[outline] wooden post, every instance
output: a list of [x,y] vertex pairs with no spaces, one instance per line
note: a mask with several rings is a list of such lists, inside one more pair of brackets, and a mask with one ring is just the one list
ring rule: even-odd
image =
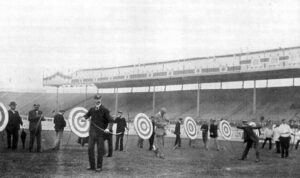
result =
[[152,103],[153,101],[152,106],[153,110],[153,114],[155,114],[155,87],[154,85],[153,92],[153,99]]
[[56,112],[59,112],[59,86],[56,86],[57,90],[56,95]]
[[198,83],[197,96],[197,114],[195,115],[200,116],[200,85],[202,85]]
[[118,88],[115,88],[115,117],[117,115],[118,109]]
[[84,106],[86,109],[87,105],[87,87],[89,86],[85,85],[85,97]]
[[253,94],[253,115],[257,114],[256,113],[256,80],[254,80]]

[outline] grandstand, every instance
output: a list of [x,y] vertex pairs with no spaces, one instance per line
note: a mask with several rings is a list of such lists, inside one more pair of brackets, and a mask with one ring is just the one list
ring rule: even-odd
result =
[[199,121],[213,118],[218,119],[223,118],[234,122],[244,119],[257,119],[262,115],[273,120],[279,120],[280,118],[297,119],[300,111],[300,104],[298,100],[300,93],[299,89],[300,83],[300,47],[294,47],[245,53],[177,60],[155,63],[150,63],[127,66],[78,70],[71,77],[58,73],[44,79],[44,85],[67,88],[95,86],[99,89],[91,93],[61,93],[57,95],[52,93],[24,93],[0,92],[1,101],[7,104],[12,100],[17,101],[19,110],[24,116],[31,108],[33,103],[40,103],[42,109],[47,116],[51,117],[57,108],[68,110],[76,106],[89,107],[93,105],[92,95],[97,92],[102,94],[104,103],[111,111],[113,116],[118,108],[132,119],[136,114],[142,112],[152,116],[161,107],[167,107],[170,120],[180,117],[191,116]]
[[[252,97],[252,89],[218,90],[203,90],[201,96],[200,113],[198,117],[196,113],[197,105],[195,98],[198,95],[196,90],[188,91],[156,92],[157,101],[156,99],[157,108],[164,106],[168,109],[168,115],[171,120],[180,117],[191,116],[200,121],[204,119],[216,118],[217,119],[224,118],[234,123],[242,119],[256,119],[263,115],[267,118],[277,121],[281,118],[294,119],[298,119],[298,114],[300,111],[300,92],[299,87],[284,87],[280,88],[263,88],[257,90],[257,113],[253,116],[252,109],[252,100],[247,99]],[[44,93],[19,93],[1,92],[0,96],[3,102],[7,104],[12,100],[16,101],[18,104],[18,109],[22,115],[26,115],[31,108],[33,103],[40,103],[42,109],[46,116],[52,117],[56,102],[56,94]],[[129,115],[131,121],[137,113],[143,112],[149,115],[152,115],[152,93],[121,93],[119,96],[119,109],[124,111],[125,116]],[[84,106],[89,107],[93,105],[92,94],[88,94],[88,99],[85,100],[85,94],[77,94],[60,94],[60,99],[64,101],[60,107],[68,110],[76,106]],[[115,94],[103,94],[103,102],[111,111],[115,111]]]

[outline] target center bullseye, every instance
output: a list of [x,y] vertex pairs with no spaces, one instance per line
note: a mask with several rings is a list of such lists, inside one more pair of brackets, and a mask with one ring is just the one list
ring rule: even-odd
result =
[[144,123],[142,123],[141,126],[142,129],[145,130],[147,129],[147,125]]

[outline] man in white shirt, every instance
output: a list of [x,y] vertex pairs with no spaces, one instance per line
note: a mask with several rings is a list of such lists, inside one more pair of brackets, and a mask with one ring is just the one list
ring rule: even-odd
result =
[[273,149],[272,148],[272,144],[273,130],[269,127],[272,125],[269,125],[269,126],[265,128],[265,133],[264,131],[265,137],[265,139],[263,144],[262,145],[262,149],[263,149],[267,141],[269,141],[269,150]]
[[276,153],[281,153],[280,150],[280,145],[279,136],[280,138],[279,124],[278,124],[274,127],[273,131],[274,135],[273,133],[273,140],[275,141],[276,149]]
[[287,123],[286,125],[285,119],[282,119],[282,123],[279,127],[280,138],[279,136],[279,138],[281,146],[281,158],[288,158],[289,152],[290,137],[292,133],[292,131],[289,125]]

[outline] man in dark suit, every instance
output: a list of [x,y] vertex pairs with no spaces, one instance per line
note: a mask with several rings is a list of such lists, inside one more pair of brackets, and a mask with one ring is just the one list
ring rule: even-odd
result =
[[45,121],[45,120],[42,114],[42,111],[39,110],[40,105],[39,104],[35,104],[33,105],[34,109],[30,111],[29,112],[28,116],[29,126],[30,136],[29,151],[32,152],[32,150],[34,143],[35,137],[37,140],[37,152],[41,152],[41,134],[42,128],[41,121]]
[[208,131],[209,129],[207,121],[204,121],[203,125],[202,123],[200,130],[201,128],[202,133],[202,137],[204,145],[204,147],[207,151],[208,149],[208,144],[207,146],[208,138]]
[[[95,106],[89,109],[89,110],[84,117],[87,118],[85,119],[91,118],[91,123],[89,133],[89,140],[88,151],[89,161],[90,167],[87,169],[89,170],[102,171],[102,166],[104,150],[104,133],[108,133],[109,131],[108,125],[110,121],[110,114],[109,110],[102,105],[101,100],[101,96],[99,95],[94,96],[95,102]],[[97,166],[96,168],[95,161],[95,152],[94,154],[95,146],[97,143]]]
[[180,119],[176,122],[174,134],[176,135],[175,143],[173,149],[174,150],[179,147],[180,149],[181,145],[181,141],[180,134],[181,134],[180,130],[180,126],[182,122],[182,118],[178,118]]
[[60,149],[60,145],[62,138],[64,129],[66,126],[66,122],[63,115],[65,111],[64,110],[60,110],[54,117],[54,128],[56,133],[56,137],[53,150],[58,150]]
[[243,121],[243,125],[241,126],[237,126],[238,129],[240,129],[244,130],[244,142],[247,143],[247,144],[243,153],[242,158],[241,156],[240,160],[244,160],[246,158],[249,151],[253,144],[253,148],[255,149],[256,155],[256,162],[258,162],[260,161],[259,156],[258,146],[259,142],[259,137],[254,133],[253,129],[259,129],[262,127],[256,127],[254,124],[250,123],[249,125],[247,121]]
[[114,123],[116,123],[117,124],[116,133],[121,133],[117,135],[116,134],[116,139],[115,150],[118,150],[119,148],[119,143],[120,145],[120,151],[123,151],[123,141],[125,129],[127,129],[128,130],[126,121],[124,117],[122,117],[122,111],[118,111],[118,115],[114,121]]
[[[7,145],[8,149],[12,148],[12,150],[18,149],[17,148],[19,135],[20,125],[23,125],[22,119],[21,118],[18,112],[18,111],[15,110],[17,105],[13,100],[9,105],[10,109],[8,111],[9,119],[8,123],[6,127],[7,139]],[[11,142],[11,137],[12,139],[12,145]]]
[[150,151],[153,150],[153,146],[155,135],[155,123],[154,116],[151,116],[150,118],[152,123],[153,129],[153,131],[151,137],[149,139],[149,149]]

